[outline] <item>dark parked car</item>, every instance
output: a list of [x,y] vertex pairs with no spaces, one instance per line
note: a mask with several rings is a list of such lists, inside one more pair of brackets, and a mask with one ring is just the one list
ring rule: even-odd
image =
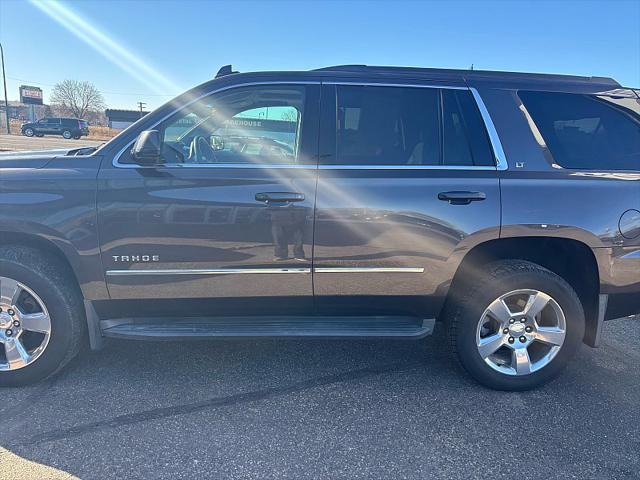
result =
[[607,78],[495,72],[353,66],[338,66],[305,72],[231,73],[231,68],[156,110],[101,147],[61,151],[3,154],[0,159],[0,385],[19,385],[40,380],[60,370],[87,340],[97,350],[106,338],[181,340],[197,338],[283,336],[422,338],[443,325],[459,363],[479,382],[495,389],[524,390],[556,377],[583,342],[595,348],[601,340],[603,320],[640,313],[640,99],[637,92]]
[[78,139],[82,136],[88,136],[89,132],[88,122],[86,120],[71,118],[47,117],[34,122],[22,124],[21,129],[23,135],[30,137],[34,136],[41,137],[45,135],[60,135],[66,139]]

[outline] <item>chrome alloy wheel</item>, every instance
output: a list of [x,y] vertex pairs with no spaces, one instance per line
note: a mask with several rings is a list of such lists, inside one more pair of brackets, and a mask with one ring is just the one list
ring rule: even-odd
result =
[[14,371],[32,364],[41,356],[47,347],[51,334],[51,322],[49,314],[44,303],[39,296],[26,286],[13,279],[0,276],[0,371]]
[[526,375],[541,369],[550,363],[560,350],[564,342],[566,334],[566,319],[563,311],[557,301],[547,294],[537,290],[521,289],[506,293],[491,303],[479,320],[476,333],[476,344],[480,355],[491,368],[501,373],[509,375]]

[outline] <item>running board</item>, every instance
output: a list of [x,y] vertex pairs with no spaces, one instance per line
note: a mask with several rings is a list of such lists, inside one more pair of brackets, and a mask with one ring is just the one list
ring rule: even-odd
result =
[[283,317],[276,316],[264,317],[239,317],[188,318],[147,318],[104,320],[100,321],[101,334],[106,337],[147,340],[173,340],[177,338],[191,339],[201,339],[223,337],[369,337],[394,338],[412,338],[417,339],[430,335],[433,331],[435,319],[421,319],[416,317],[398,316],[350,317],[321,316]]

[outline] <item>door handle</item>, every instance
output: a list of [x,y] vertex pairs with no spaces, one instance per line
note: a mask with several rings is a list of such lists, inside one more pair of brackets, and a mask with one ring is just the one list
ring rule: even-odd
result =
[[255,194],[255,200],[269,204],[272,203],[282,203],[301,202],[305,200],[305,196],[303,193],[291,192],[263,192]]
[[482,201],[486,199],[486,194],[483,192],[461,191],[449,191],[447,192],[442,192],[438,194],[438,199],[440,200],[449,202],[449,204],[454,205],[467,205],[475,201]]

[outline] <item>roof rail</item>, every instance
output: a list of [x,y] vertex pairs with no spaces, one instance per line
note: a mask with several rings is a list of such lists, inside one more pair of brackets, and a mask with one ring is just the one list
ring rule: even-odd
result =
[[233,65],[225,65],[220,68],[215,77],[216,79],[225,76],[232,74],[239,73],[238,71],[233,71],[232,66]]
[[518,72],[482,70],[471,69],[467,70],[459,69],[449,69],[409,67],[373,66],[358,64],[337,65],[319,68],[312,71],[343,72],[359,72],[409,74],[427,74],[431,73],[440,74],[459,75],[465,78],[496,78],[550,80],[576,82],[589,82],[610,85],[619,87],[621,85],[617,81],[611,78],[594,76],[587,77],[583,76],[556,74],[549,74]]

